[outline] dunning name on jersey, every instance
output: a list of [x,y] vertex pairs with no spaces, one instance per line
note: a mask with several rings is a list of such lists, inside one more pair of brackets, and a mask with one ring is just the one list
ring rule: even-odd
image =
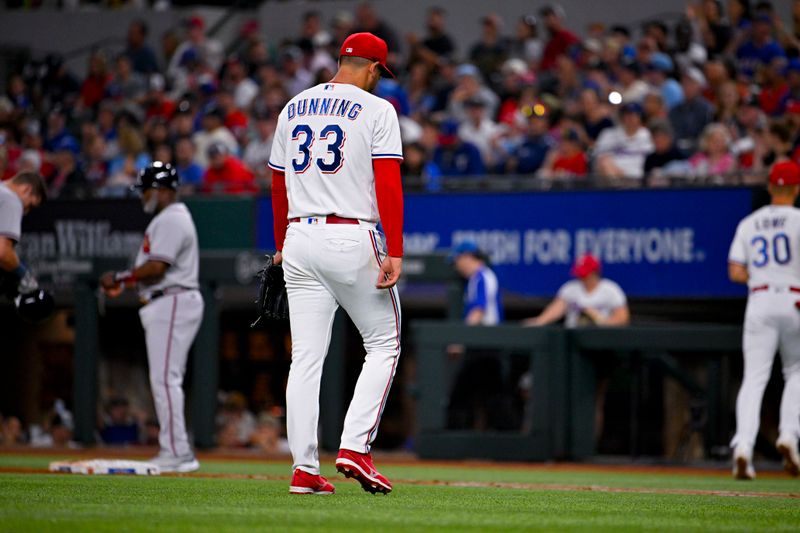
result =
[[293,118],[308,116],[326,116],[346,118],[350,120],[355,120],[359,115],[363,108],[361,104],[352,102],[351,100],[336,98],[309,98],[290,103],[287,107],[287,117],[290,122]]

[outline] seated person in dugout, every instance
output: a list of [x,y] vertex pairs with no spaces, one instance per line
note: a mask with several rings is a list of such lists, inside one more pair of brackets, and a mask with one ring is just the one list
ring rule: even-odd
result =
[[589,253],[577,259],[571,271],[572,276],[577,279],[571,280],[562,285],[553,301],[537,316],[523,321],[524,326],[540,326],[555,323],[563,318],[565,327],[571,328],[581,326],[620,326],[629,325],[630,315],[625,294],[619,285],[613,281],[602,277],[602,266],[599,259]]
[[[565,327],[570,328],[582,326],[624,326],[630,323],[630,314],[625,294],[619,285],[613,281],[602,277],[602,265],[598,258],[590,254],[586,254],[576,260],[571,272],[574,279],[563,284],[553,301],[537,316],[523,321],[523,326],[541,326],[557,322],[563,318]],[[595,442],[600,438],[604,424],[604,409],[606,393],[614,366],[609,354],[602,356],[595,357],[596,366],[597,386],[595,397]]]

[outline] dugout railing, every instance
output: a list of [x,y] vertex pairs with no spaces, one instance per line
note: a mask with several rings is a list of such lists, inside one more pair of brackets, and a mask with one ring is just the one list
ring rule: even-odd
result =
[[[531,461],[558,459],[582,460],[595,455],[596,360],[599,354],[610,354],[626,363],[622,370],[629,373],[631,394],[629,435],[631,455],[639,455],[638,421],[649,415],[640,409],[637,399],[642,393],[643,368],[654,368],[677,381],[693,399],[695,429],[702,432],[706,455],[726,445],[729,438],[730,357],[740,354],[741,327],[721,325],[678,325],[647,327],[565,329],[560,327],[526,328],[517,326],[475,327],[431,321],[412,322],[412,340],[417,352],[417,451],[422,458],[453,459],[481,458],[485,459]],[[448,428],[448,409],[459,370],[468,363],[470,350],[490,351],[509,369],[508,358],[526,354],[532,376],[530,392],[521,431],[501,431]],[[677,360],[682,356],[703,360],[706,368],[705,379],[700,380],[684,370]],[[467,356],[455,358],[447,351],[451,345],[463,345]]]

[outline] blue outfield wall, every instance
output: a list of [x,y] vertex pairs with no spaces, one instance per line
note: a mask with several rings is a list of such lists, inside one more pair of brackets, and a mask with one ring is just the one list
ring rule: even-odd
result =
[[[628,295],[638,297],[737,297],[746,295],[745,288],[727,281],[727,253],[738,221],[751,212],[753,191],[746,188],[718,188],[712,189],[575,191],[496,194],[492,193],[435,195],[408,194],[405,201],[405,245],[407,254],[420,254],[446,250],[465,238],[475,240],[488,254],[504,290],[531,296],[552,296],[569,277],[570,266],[576,256],[589,251],[602,259],[606,276],[618,282]],[[267,197],[257,201],[256,242],[260,249],[274,249],[272,226],[271,200]]]

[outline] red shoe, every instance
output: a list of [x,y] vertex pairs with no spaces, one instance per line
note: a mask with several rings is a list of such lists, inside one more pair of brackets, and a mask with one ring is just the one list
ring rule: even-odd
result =
[[296,469],[293,475],[290,487],[289,494],[330,495],[335,494],[335,489],[333,485],[327,481],[327,479],[319,475],[310,474],[300,469]]
[[342,473],[345,477],[356,479],[361,485],[364,490],[373,494],[378,493],[387,494],[392,491],[392,486],[387,478],[379,473],[375,468],[370,453],[365,454],[345,449],[341,449],[336,460],[336,467],[338,472]]

